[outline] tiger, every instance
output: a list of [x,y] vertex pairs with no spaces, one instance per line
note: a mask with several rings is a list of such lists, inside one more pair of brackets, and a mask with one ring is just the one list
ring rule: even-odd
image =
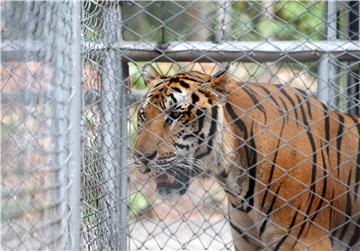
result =
[[359,196],[360,176],[360,122],[357,116],[335,111],[311,95],[300,89],[284,85],[244,82],[233,79],[227,68],[214,74],[207,74],[196,71],[186,71],[168,76],[161,75],[153,66],[149,65],[144,68],[144,79],[149,87],[148,91],[139,107],[137,115],[138,130],[134,145],[134,158],[140,171],[155,180],[157,193],[166,196],[185,194],[193,177],[206,173],[220,183],[226,194],[228,202],[228,213],[225,217],[229,221],[235,250],[360,250],[360,200]]

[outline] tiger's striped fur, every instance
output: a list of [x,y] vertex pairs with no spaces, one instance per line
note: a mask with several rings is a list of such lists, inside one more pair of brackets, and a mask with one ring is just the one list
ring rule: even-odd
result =
[[177,191],[186,192],[189,179],[202,172],[208,172],[222,184],[227,194],[229,207],[229,219],[232,230],[235,250],[246,250],[268,249],[275,250],[360,250],[360,199],[358,195],[360,183],[360,127],[359,118],[351,115],[332,111],[314,97],[310,97],[300,90],[278,85],[235,82],[224,72],[211,76],[197,72],[188,72],[169,77],[157,76],[148,80],[152,85],[139,114],[139,130],[135,146],[136,157],[141,163],[140,170],[144,173],[148,172],[157,177],[158,183],[168,187],[163,192],[172,193]]

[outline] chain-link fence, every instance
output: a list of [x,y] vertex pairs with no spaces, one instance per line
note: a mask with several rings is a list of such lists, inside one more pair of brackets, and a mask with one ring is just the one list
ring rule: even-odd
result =
[[[357,196],[359,161],[359,116],[360,83],[359,1],[236,1],[220,0],[216,1],[150,1],[16,2],[6,1],[1,3],[2,60],[1,71],[1,135],[2,157],[1,225],[2,247],[7,250],[31,249],[83,249],[218,250],[247,250],[251,245],[271,249],[303,249],[307,246],[316,250],[357,250],[360,233]],[[145,79],[161,78],[165,87],[178,82],[178,91],[183,93],[190,88],[183,98],[194,105],[188,115],[197,115],[188,124],[179,126],[176,132],[186,131],[193,142],[169,140],[165,119],[171,118],[179,123],[185,118],[177,109],[176,114],[146,95],[153,87]],[[215,87],[202,89],[204,84],[210,85],[210,76],[219,76],[227,64],[229,78],[239,83],[229,93]],[[203,101],[196,102],[196,97],[207,100],[206,93],[212,97],[220,95],[223,103],[215,119],[216,107],[206,111]],[[196,143],[200,152],[208,151],[222,158],[207,162],[191,159]],[[160,166],[165,153],[177,156],[172,164]],[[217,147],[233,138],[225,153]],[[224,178],[213,170],[225,166]],[[184,75],[169,79],[182,71],[191,74],[183,81]],[[184,195],[169,197],[162,195],[178,191]],[[157,106],[162,112],[150,114],[151,106]],[[190,77],[203,85],[194,89]],[[149,174],[141,174],[147,166],[152,170]],[[155,69],[143,70],[146,65],[152,65]],[[210,140],[221,132],[224,137]],[[317,102],[313,96],[322,101],[328,108]],[[252,222],[243,225],[248,216]],[[222,122],[222,130],[210,129],[219,127]]]
[[[74,235],[70,234],[72,225],[79,216],[79,210],[71,200],[75,199],[79,202],[80,196],[75,195],[80,183],[76,181],[72,167],[80,165],[79,149],[80,141],[79,131],[80,119],[80,108],[79,90],[81,69],[80,62],[80,55],[76,58],[80,43],[80,34],[78,34],[78,43],[74,42],[75,33],[73,24],[76,20],[80,25],[80,6],[71,2],[17,1],[1,1],[1,108],[1,246],[1,250],[54,250],[74,247]],[[74,197],[69,196],[72,192]]]

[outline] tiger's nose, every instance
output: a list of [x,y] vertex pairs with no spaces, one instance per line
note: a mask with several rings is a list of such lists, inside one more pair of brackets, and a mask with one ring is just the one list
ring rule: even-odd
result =
[[139,161],[146,166],[147,166],[150,161],[155,159],[155,158],[157,155],[157,151],[155,151],[150,154],[145,154],[136,152],[134,153],[134,157]]

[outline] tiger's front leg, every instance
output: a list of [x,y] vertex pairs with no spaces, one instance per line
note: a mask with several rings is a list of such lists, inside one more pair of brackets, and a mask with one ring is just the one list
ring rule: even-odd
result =
[[262,250],[263,248],[259,241],[260,240],[255,226],[253,221],[247,213],[240,210],[232,206],[229,200],[228,207],[229,222],[233,239],[234,246],[236,251],[251,251]]

